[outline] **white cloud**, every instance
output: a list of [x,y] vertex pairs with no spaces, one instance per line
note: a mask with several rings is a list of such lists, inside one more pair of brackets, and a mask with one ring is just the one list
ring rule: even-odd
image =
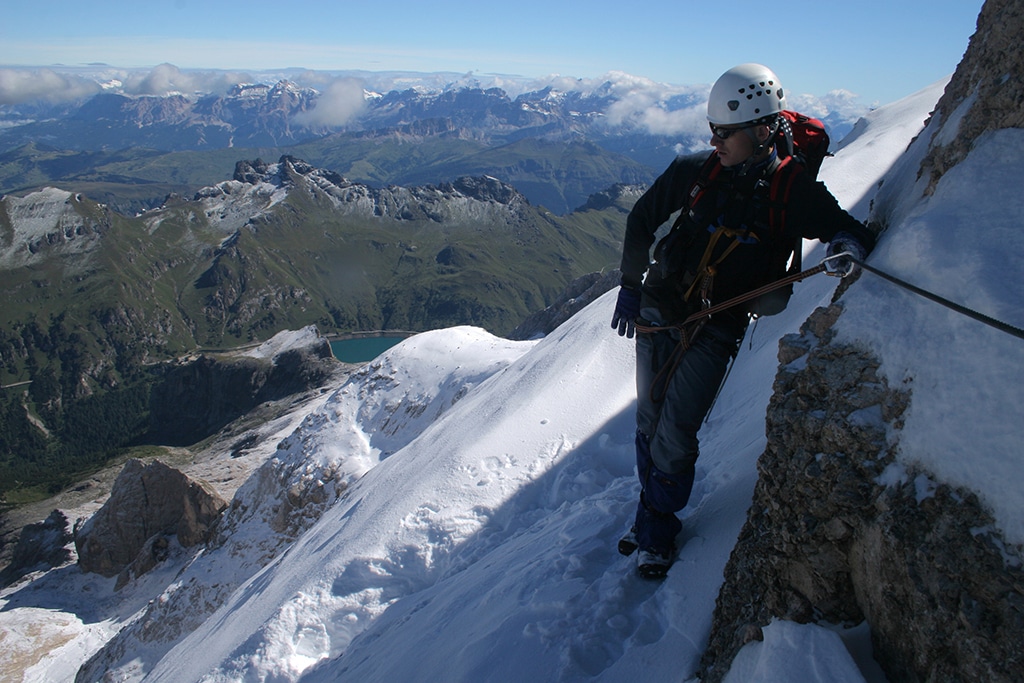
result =
[[787,107],[821,118],[832,115],[844,118],[858,118],[865,113],[865,106],[859,102],[859,95],[848,90],[842,89],[835,89],[822,96],[817,96],[805,94],[787,96]]
[[[594,78],[580,78],[555,74],[537,78],[474,71],[466,72],[351,71],[341,72],[294,69],[260,72],[182,69],[166,62],[148,70],[126,69],[107,66],[45,69],[0,69],[0,104],[18,104],[38,100],[56,102],[73,100],[100,92],[99,83],[117,81],[125,94],[161,96],[176,92],[225,94],[238,83],[267,83],[285,79],[321,92],[316,108],[301,115],[297,123],[314,127],[336,127],[348,123],[365,108],[365,91],[382,92],[412,88],[433,92],[455,87],[502,88],[510,98],[549,87],[556,92],[577,92],[584,96],[607,96],[614,101],[604,113],[609,127],[627,127],[652,134],[685,137],[706,135],[705,104],[710,85],[704,84],[682,86],[663,83],[615,70]],[[789,94],[789,107],[825,119],[852,123],[864,113],[864,106],[857,102],[858,95],[847,90],[836,89],[823,96]]]
[[605,78],[612,95],[618,99],[605,111],[610,126],[633,126],[655,135],[701,134],[706,126],[706,88],[702,86],[684,87],[664,84],[614,71]]
[[240,83],[253,82],[253,77],[245,73],[222,71],[182,71],[176,65],[164,63],[147,72],[137,71],[126,71],[123,78],[125,92],[129,94],[161,96],[177,92],[186,94],[199,93],[225,93],[234,85]]
[[360,79],[343,77],[334,79],[323,88],[313,109],[299,114],[295,118],[296,123],[312,127],[324,126],[329,127],[341,126],[351,120],[362,111],[365,106],[364,85]]
[[0,69],[0,105],[14,105],[39,100],[51,102],[69,101],[89,96],[100,91],[100,86],[93,80],[66,74],[59,74],[50,69],[17,69]]

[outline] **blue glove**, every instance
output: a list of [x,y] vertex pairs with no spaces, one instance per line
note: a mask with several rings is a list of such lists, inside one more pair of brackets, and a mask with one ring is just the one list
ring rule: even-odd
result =
[[635,331],[635,320],[639,314],[641,298],[640,289],[623,285],[620,288],[611,324],[611,328],[617,328],[618,335],[633,338]]
[[[838,232],[829,243],[826,254],[825,266],[828,273],[839,277],[845,277],[851,274],[855,268],[855,264],[851,258],[861,261],[866,257],[866,250],[858,240],[850,234],[845,232]],[[848,252],[849,256],[837,256]]]

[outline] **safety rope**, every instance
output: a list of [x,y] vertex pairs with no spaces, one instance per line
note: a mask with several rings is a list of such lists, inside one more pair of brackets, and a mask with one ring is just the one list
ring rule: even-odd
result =
[[[863,269],[888,281],[961,314],[1019,338],[1024,339],[1024,329],[1009,324],[961,305],[896,277],[872,266],[857,258],[851,252],[844,252],[825,258],[816,266],[785,277],[718,304],[703,309],[688,316],[683,322],[666,325],[651,325],[635,324],[637,332],[648,333],[670,330],[679,330],[681,334],[680,344],[685,346],[682,351],[688,349],[702,326],[693,325],[699,321],[706,321],[714,314],[733,307],[790,284],[795,283],[819,273],[827,271],[827,261],[846,258]],[[827,274],[845,278],[850,272],[829,272]],[[685,329],[693,327],[688,335]]]
[[869,265],[858,259],[849,251],[824,258],[819,265],[782,278],[716,305],[710,306],[688,316],[683,322],[667,325],[650,325],[636,324],[635,329],[642,334],[670,330],[678,330],[680,339],[672,354],[652,382],[650,394],[653,401],[659,402],[667,392],[669,379],[675,371],[683,356],[712,315],[758,297],[764,294],[823,272],[843,278],[851,274],[852,269],[845,271],[827,271],[827,261],[845,258],[867,271],[923,297],[947,307],[959,313],[1024,340],[1024,330],[973,310],[902,280]]
[[635,324],[636,331],[647,333],[677,329],[681,330],[700,320],[708,318],[717,313],[758,297],[769,292],[802,280],[827,270],[824,261],[819,265],[782,278],[738,296],[694,313],[687,317],[683,322],[666,325],[650,325]]
[[973,310],[944,298],[938,295],[911,284],[871,266],[851,256],[850,260],[865,270],[912,292],[942,305],[954,311],[1016,337],[1024,339],[1024,330]]

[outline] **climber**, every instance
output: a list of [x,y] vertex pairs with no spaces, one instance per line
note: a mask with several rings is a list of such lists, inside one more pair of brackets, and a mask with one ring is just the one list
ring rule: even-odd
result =
[[[637,427],[635,445],[640,492],[633,526],[620,542],[619,551],[629,556],[636,549],[639,574],[649,578],[664,578],[675,557],[681,525],[676,513],[685,507],[690,497],[698,452],[698,432],[749,323],[753,304],[742,304],[683,328],[680,324],[693,313],[762,286],[785,272],[785,261],[801,238],[829,241],[827,268],[845,275],[855,266],[843,253],[862,261],[874,244],[874,233],[843,210],[828,189],[798,164],[786,163],[791,147],[783,89],[775,73],[760,64],[744,64],[726,71],[712,87],[707,107],[713,152],[678,157],[638,200],[627,218],[621,265],[621,283],[611,325],[621,335],[636,339]],[[779,209],[768,194],[774,174],[789,173],[790,188],[783,202],[784,222],[769,214]],[[675,212],[681,212],[674,226],[650,254],[656,232]]]

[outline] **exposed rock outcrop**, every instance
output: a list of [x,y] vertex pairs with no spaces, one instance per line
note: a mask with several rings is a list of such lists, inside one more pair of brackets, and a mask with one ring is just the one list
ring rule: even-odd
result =
[[949,135],[932,148],[922,164],[922,174],[929,177],[928,192],[932,191],[944,172],[964,159],[979,136],[988,131],[1010,128],[1024,128],[1024,82],[1019,76],[1024,68],[1024,53],[1020,49],[1020,37],[1024,21],[1024,3],[1019,0],[986,0],[978,17],[977,29],[962,60],[936,108],[935,115],[943,122],[954,122],[957,127],[956,135]]
[[128,461],[116,480],[108,501],[74,533],[80,568],[86,571],[112,577],[131,567],[130,576],[138,576],[154,566],[168,546],[168,536],[175,536],[181,546],[188,547],[206,542],[227,502],[207,484],[192,479],[159,461],[148,464],[134,458]]
[[789,335],[780,342],[780,366],[767,416],[768,446],[758,462],[759,479],[747,520],[725,571],[726,580],[717,602],[713,630],[702,663],[702,683],[720,682],[736,652],[774,618],[852,625],[867,620],[872,629],[876,657],[892,681],[1014,681],[1024,661],[1024,576],[1019,559],[1000,540],[991,518],[972,493],[934,483],[925,473],[911,471],[896,462],[887,430],[898,427],[911,398],[909,389],[891,387],[877,373],[878,363],[863,350],[833,343],[831,328],[842,309],[836,305],[814,312],[797,335]]
[[150,438],[166,445],[188,445],[198,442],[264,402],[281,399],[323,385],[341,366],[334,358],[327,340],[319,337],[316,342],[305,347],[288,349],[270,358],[248,357],[219,357],[204,355],[184,361],[168,369],[151,393]]
[[11,561],[0,574],[0,586],[8,584],[32,571],[48,569],[62,565],[71,559],[71,554],[67,546],[72,542],[72,535],[66,515],[59,510],[53,510],[45,520],[25,526],[22,530],[14,549]]

